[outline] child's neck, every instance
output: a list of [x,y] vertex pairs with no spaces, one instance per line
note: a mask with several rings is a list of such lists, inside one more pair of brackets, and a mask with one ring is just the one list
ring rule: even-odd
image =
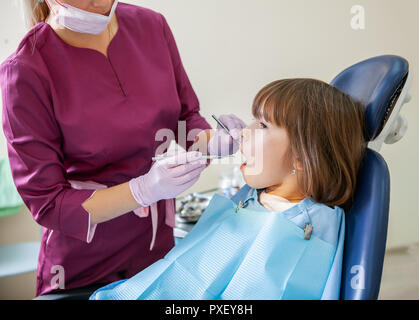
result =
[[283,184],[271,186],[267,188],[266,188],[265,192],[269,194],[276,195],[286,199],[291,202],[299,202],[305,198],[305,195],[298,190],[295,186],[283,183]]

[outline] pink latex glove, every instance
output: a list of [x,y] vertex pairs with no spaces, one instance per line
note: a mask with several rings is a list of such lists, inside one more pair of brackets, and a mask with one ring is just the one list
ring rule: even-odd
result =
[[176,150],[173,150],[163,155],[168,157],[162,160],[156,161],[147,174],[134,178],[129,181],[129,186],[132,194],[139,205],[146,207],[160,200],[174,198],[191,187],[199,178],[200,174],[206,167],[206,160],[198,159],[202,156],[202,152],[193,151],[189,152]]
[[214,155],[222,157],[234,154],[238,151],[240,144],[237,142],[240,141],[240,136],[241,130],[245,128],[246,124],[240,119],[236,116],[232,114],[228,115],[221,115],[218,119],[229,129],[231,134],[236,140],[235,142],[230,135],[217,123],[216,134],[211,138],[208,144],[208,152],[210,155]]

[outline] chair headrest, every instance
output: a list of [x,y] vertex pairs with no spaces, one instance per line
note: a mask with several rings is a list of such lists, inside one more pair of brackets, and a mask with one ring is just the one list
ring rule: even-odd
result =
[[390,115],[396,101],[406,81],[409,70],[409,64],[404,58],[392,55],[385,55],[368,59],[352,66],[346,69],[338,75],[332,80],[331,84],[352,97],[364,103],[366,110],[366,139],[369,141],[373,140],[379,135]]

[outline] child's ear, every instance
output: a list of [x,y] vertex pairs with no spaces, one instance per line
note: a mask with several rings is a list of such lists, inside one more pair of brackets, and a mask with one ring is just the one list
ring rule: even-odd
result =
[[303,167],[302,163],[299,161],[294,161],[293,165],[296,170],[299,171],[303,171],[304,168]]

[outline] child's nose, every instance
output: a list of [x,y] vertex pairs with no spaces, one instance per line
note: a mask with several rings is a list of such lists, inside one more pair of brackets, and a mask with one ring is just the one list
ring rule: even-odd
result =
[[247,128],[243,128],[240,132],[240,142],[243,143],[243,141],[247,140],[249,136],[250,131],[249,127],[245,127]]
[[240,132],[240,143],[242,143],[244,138],[244,130],[243,128]]

